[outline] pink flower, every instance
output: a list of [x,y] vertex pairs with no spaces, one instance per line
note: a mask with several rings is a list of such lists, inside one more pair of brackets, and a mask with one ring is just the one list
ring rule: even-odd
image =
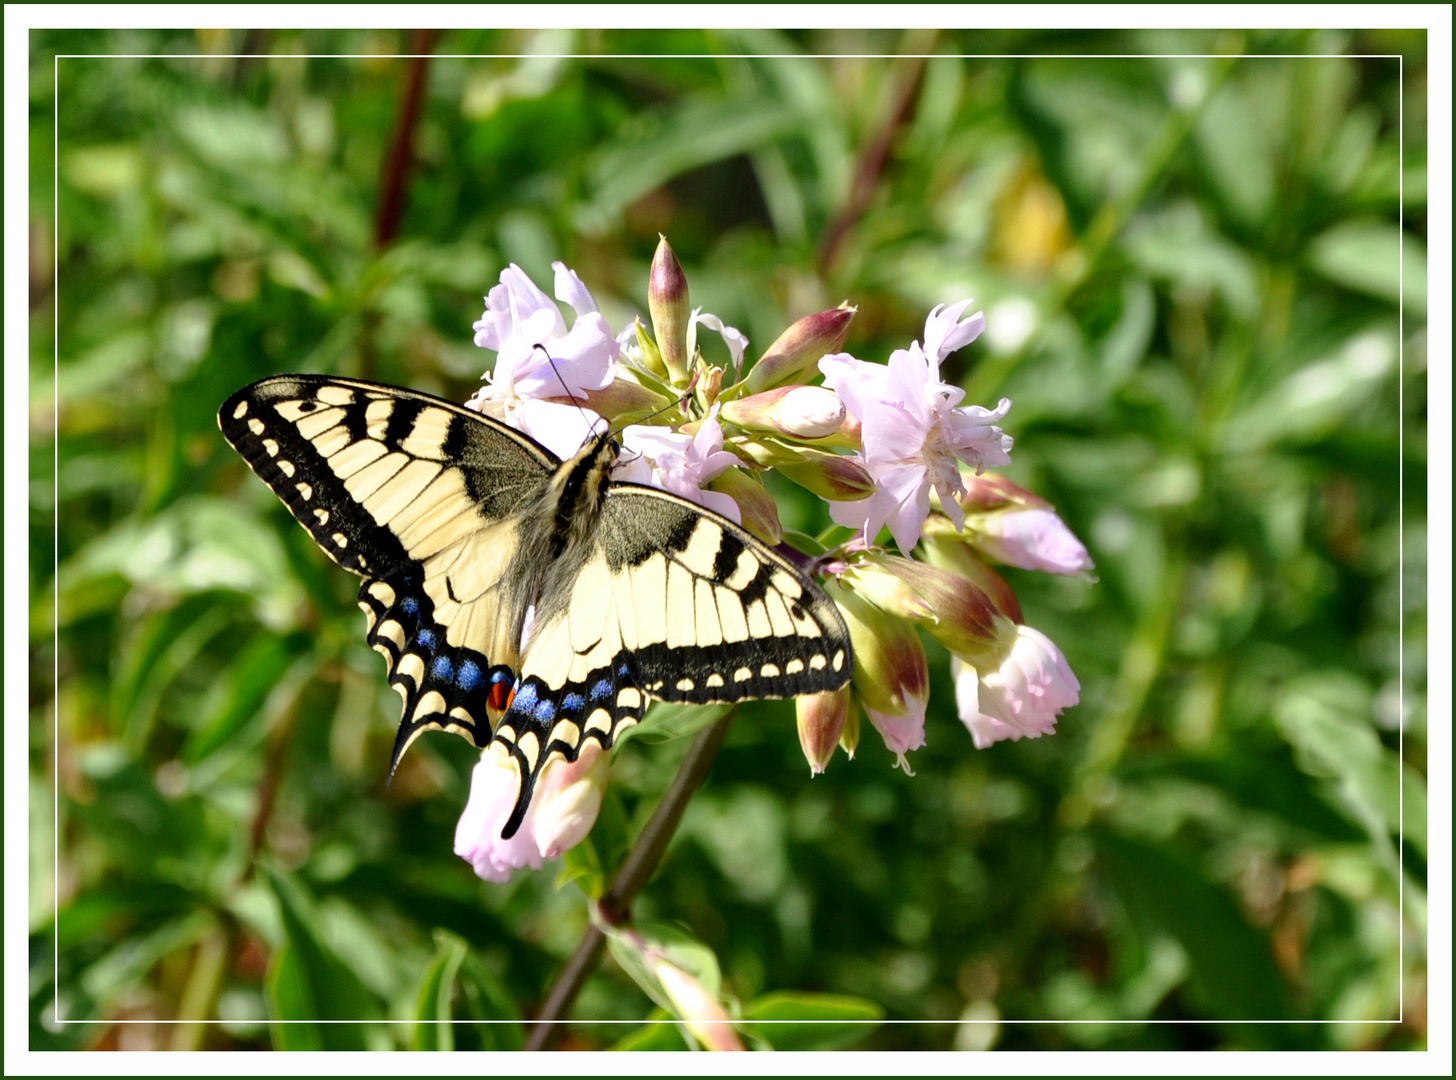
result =
[[[484,316],[474,324],[476,345],[498,352],[487,384],[467,403],[469,407],[526,431],[562,457],[575,453],[581,442],[569,446],[558,430],[568,412],[580,416],[577,407],[544,402],[540,399],[584,396],[586,391],[604,389],[613,379],[613,364],[621,349],[592,297],[579,278],[560,261],[554,264],[556,297],[572,306],[577,316],[569,330],[558,307],[515,263],[501,273],[500,283],[488,293]],[[528,400],[546,407],[534,409],[526,427],[518,413]]]
[[982,330],[985,318],[978,313],[963,322],[955,321],[971,300],[931,311],[925,325],[925,348],[918,342],[891,354],[887,365],[869,364],[842,353],[820,360],[826,386],[837,392],[849,414],[859,420],[863,450],[859,458],[879,488],[867,499],[850,503],[830,503],[832,516],[838,524],[860,528],[869,544],[887,523],[901,551],[908,554],[917,542],[930,509],[930,488],[937,490],[948,514],[959,529],[964,515],[954,498],[965,491],[959,472],[959,461],[978,469],[1008,463],[1012,441],[996,423],[1005,417],[1011,401],[1002,398],[996,410],[960,405],[965,392],[939,380],[939,363],[948,353],[972,341]]
[[951,657],[959,715],[969,730],[977,749],[983,749],[1002,739],[1032,738],[1055,733],[1056,716],[1079,701],[1080,685],[1059,648],[1040,631],[1019,624],[998,665],[988,660],[979,668],[956,656]]
[[[741,514],[735,501],[726,494],[706,489],[706,485],[738,462],[736,455],[723,449],[724,437],[715,406],[693,435],[671,431],[657,426],[633,425],[623,430],[624,460],[618,466],[617,479],[659,487],[717,512],[736,522],[741,522]],[[640,456],[630,461],[626,451],[634,451]]]
[[1025,508],[989,514],[972,519],[969,538],[972,545],[999,562],[1017,567],[1067,575],[1084,573],[1094,566],[1086,549],[1054,511],[1040,508]]
[[585,742],[575,763],[557,759],[548,763],[538,778],[532,802],[517,833],[507,841],[500,834],[513,809],[520,783],[519,767],[499,742],[487,747],[473,771],[469,798],[457,826],[454,851],[468,861],[481,879],[499,883],[509,880],[513,869],[540,867],[544,859],[556,857],[581,841],[595,822],[606,786],[609,760],[594,739]]

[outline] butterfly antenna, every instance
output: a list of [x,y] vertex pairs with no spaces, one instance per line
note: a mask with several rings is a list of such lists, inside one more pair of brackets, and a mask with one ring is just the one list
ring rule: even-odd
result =
[[580,400],[569,388],[555,363],[554,359],[542,343],[537,343],[533,348],[542,352],[551,368],[566,397],[577,407],[583,418],[587,423],[587,428],[590,438],[594,428],[594,421],[587,418],[587,413]]

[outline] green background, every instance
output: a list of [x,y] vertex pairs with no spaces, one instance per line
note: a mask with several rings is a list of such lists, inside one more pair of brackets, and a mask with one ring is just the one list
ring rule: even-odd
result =
[[[707,945],[746,1015],[842,1017],[841,1028],[752,1027],[771,1043],[889,1048],[1405,1048],[1425,1042],[1425,34],[1418,32],[479,32],[432,39],[402,218],[378,243],[379,193],[409,71],[407,32],[45,31],[31,36],[31,956],[31,1048],[516,1046],[520,1028],[467,1021],[530,1014],[586,924],[582,892],[556,866],[483,885],[450,848],[474,753],[461,739],[426,737],[383,786],[397,703],[363,638],[352,578],[332,567],[218,435],[216,405],[244,383],[284,370],[362,375],[465,399],[490,358],[469,340],[485,292],[511,260],[548,286],[553,258],[576,268],[616,328],[645,308],[646,271],[659,232],[669,235],[700,304],[765,347],[792,318],[848,300],[860,306],[846,348],[873,361],[918,337],[931,305],[975,295],[991,329],[945,367],[980,405],[1012,397],[1013,478],[1052,500],[1097,560],[1096,584],[1008,570],[1028,617],[1064,649],[1083,687],[1055,736],[976,751],[956,717],[945,654],[933,648],[927,743],[905,777],[874,733],[811,780],[785,703],[745,707],[637,913]],[[608,872],[669,781],[686,740],[638,740],[619,755],[602,821],[567,873]],[[609,959],[579,997],[578,1018],[641,1020],[653,1005]],[[568,1046],[670,1045],[676,1030],[580,1023]],[[823,507],[784,487],[785,524],[817,528]],[[333,1017],[371,1024],[269,1024]]]

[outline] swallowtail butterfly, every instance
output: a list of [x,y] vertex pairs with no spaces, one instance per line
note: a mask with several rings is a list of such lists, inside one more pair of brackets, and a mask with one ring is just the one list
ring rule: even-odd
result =
[[609,479],[620,449],[609,431],[592,437],[566,462],[518,430],[437,397],[389,386],[325,376],[283,374],[241,389],[222,405],[218,422],[226,438],[336,563],[363,578],[359,594],[371,646],[385,656],[389,681],[404,701],[389,771],[424,730],[450,730],[481,746],[503,743],[519,768],[519,794],[502,836],[518,830],[543,766],[555,756],[574,761],[587,739],[609,749],[622,729],[639,721],[648,700],[705,703],[794,696],[843,687],[853,670],[850,640],[839,611],[809,574],[728,519],[664,490]]

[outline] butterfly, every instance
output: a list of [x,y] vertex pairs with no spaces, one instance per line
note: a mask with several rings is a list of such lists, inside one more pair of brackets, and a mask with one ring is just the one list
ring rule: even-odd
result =
[[854,664],[848,631],[836,606],[805,570],[721,515],[664,490],[610,479],[621,448],[609,430],[592,435],[568,461],[508,425],[432,395],[369,382],[317,375],[280,375],[246,386],[227,399],[218,413],[222,434],[335,562],[363,578],[358,596],[370,644],[386,660],[388,681],[404,701],[389,772],[425,730],[453,731],[481,747],[501,742],[520,772],[517,798],[501,836],[516,834],[545,764],[556,758],[574,761],[589,740],[608,750],[624,729],[640,721],[648,699],[701,704],[799,695],[842,688]]

